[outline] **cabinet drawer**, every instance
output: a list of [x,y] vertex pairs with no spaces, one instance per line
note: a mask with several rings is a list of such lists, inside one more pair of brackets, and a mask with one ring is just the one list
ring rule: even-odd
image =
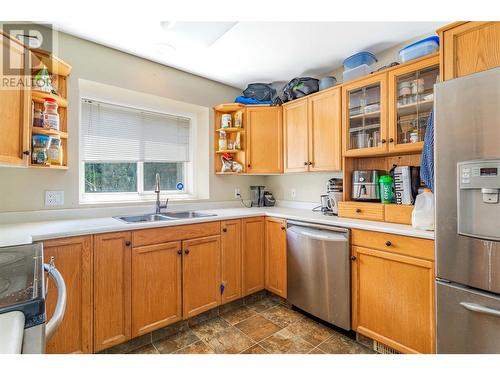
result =
[[350,201],[344,202],[339,202],[339,208],[338,213],[339,217],[343,217],[376,221],[384,221],[384,205],[377,203],[356,202]]
[[396,235],[392,234],[354,229],[351,232],[351,242],[353,246],[357,246],[386,251],[393,253],[415,257],[434,261],[434,241],[425,239]]
[[220,221],[206,223],[182,225],[169,227],[147,229],[134,231],[132,239],[134,247],[157,244],[174,241],[184,240],[220,234]]

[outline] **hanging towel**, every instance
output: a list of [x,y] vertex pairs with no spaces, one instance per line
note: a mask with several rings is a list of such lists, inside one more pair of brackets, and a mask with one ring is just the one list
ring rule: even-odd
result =
[[245,104],[249,105],[256,104],[271,104],[274,102],[270,101],[260,101],[252,98],[248,98],[243,96],[237,96],[234,101],[237,103]]
[[423,183],[429,188],[433,191],[434,175],[434,125],[433,112],[431,112],[428,119],[424,141],[422,156],[421,160],[420,177]]

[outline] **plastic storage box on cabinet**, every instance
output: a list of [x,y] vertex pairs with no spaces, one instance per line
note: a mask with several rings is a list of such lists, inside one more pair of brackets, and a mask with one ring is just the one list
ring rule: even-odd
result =
[[369,52],[359,52],[345,59],[343,63],[344,71],[350,70],[358,67],[364,65],[371,65],[377,61],[376,56]]
[[404,63],[424,56],[436,52],[439,48],[439,36],[432,36],[414,43],[400,50],[399,55],[400,60]]
[[369,74],[373,72],[374,69],[366,64],[363,64],[353,69],[345,70],[343,73],[343,82],[346,82]]

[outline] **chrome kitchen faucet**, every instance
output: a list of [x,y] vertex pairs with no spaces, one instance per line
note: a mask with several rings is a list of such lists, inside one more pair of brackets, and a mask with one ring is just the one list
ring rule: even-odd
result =
[[166,205],[161,205],[160,198],[160,174],[156,172],[155,181],[155,189],[154,191],[157,195],[155,209],[155,214],[161,214],[161,209],[167,209],[169,200],[167,197],[165,204]]

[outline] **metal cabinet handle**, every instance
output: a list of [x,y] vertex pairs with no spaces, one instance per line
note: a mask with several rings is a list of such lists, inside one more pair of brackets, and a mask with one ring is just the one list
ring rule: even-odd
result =
[[189,254],[190,250],[189,252],[189,249],[186,249],[184,252],[186,255]]
[[286,230],[286,227],[285,226],[281,226],[281,230]]
[[222,230],[223,232],[227,232],[227,228],[223,228]]
[[466,309],[470,311],[489,315],[497,317],[500,317],[500,310],[498,310],[484,306],[475,303],[461,302],[460,305]]
[[23,154],[29,156],[30,155],[30,151],[29,150],[25,150],[24,152],[23,150]]
[[394,142],[394,139],[393,138],[389,138],[389,142],[392,143]]
[[357,208],[356,211],[356,213],[360,213],[363,211],[359,208]]
[[183,254],[182,253],[182,250],[178,250],[177,253],[179,255]]
[[386,143],[386,140],[385,139],[381,139],[381,143],[384,143],[382,144]]
[[247,164],[247,167],[250,168],[251,168],[251,164]]
[[351,260],[354,261],[358,258],[357,257],[353,255],[353,256],[350,257]]
[[313,162],[310,162],[307,164],[312,165],[313,165]]
[[392,245],[391,241],[386,241],[385,244],[387,246],[391,246]]
[[307,166],[308,164],[308,162],[306,160],[304,163],[304,166]]
[[125,241],[125,245],[128,247],[131,246],[131,241],[127,241],[129,240]]

